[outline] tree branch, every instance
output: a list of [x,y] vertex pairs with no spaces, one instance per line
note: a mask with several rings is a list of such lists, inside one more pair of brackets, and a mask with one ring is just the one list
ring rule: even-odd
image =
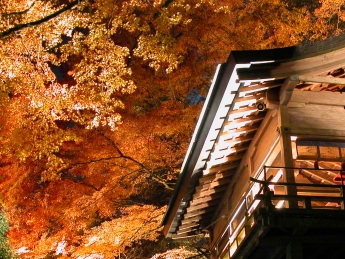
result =
[[7,30],[0,33],[0,38],[3,38],[8,36],[13,33],[17,32],[23,29],[33,26],[39,25],[52,19],[56,17],[64,12],[69,10],[73,8],[75,6],[79,4],[79,3],[84,0],[77,0],[73,1],[64,7],[57,11],[41,19],[23,24],[18,24],[11,28]]
[[107,136],[101,132],[99,130],[99,132],[112,146],[119,154],[121,158],[127,159],[127,160],[131,161],[139,166],[145,171],[150,174],[151,179],[159,183],[163,184],[166,189],[173,190],[168,184],[158,177],[154,175],[153,175],[152,171],[143,164],[135,159],[129,156],[124,155],[117,145],[114,142],[114,141]]

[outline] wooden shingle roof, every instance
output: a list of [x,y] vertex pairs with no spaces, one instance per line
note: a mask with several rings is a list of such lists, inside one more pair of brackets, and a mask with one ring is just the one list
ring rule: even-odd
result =
[[[236,51],[231,53],[227,62],[218,66],[208,96],[206,100],[184,161],[175,190],[163,220],[164,234],[171,237],[180,238],[195,235],[211,224],[213,216],[222,197],[229,184],[232,180],[237,168],[267,113],[267,109],[275,107],[290,95],[294,89],[309,91],[343,91],[345,74],[345,36],[341,35],[323,42],[279,49],[255,51]],[[261,103],[267,107],[260,107]],[[339,78],[338,82],[333,78]]]

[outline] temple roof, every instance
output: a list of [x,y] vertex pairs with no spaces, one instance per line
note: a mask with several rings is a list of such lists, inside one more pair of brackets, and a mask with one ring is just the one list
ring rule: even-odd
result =
[[220,202],[237,169],[249,146],[266,115],[268,110],[288,101],[292,91],[325,91],[342,93],[345,89],[345,35],[341,35],[325,41],[278,49],[251,51],[235,51],[231,52],[227,62],[218,66],[196,127],[188,150],[172,197],[163,220],[164,234],[174,238],[180,238],[196,235],[204,228],[210,225]]

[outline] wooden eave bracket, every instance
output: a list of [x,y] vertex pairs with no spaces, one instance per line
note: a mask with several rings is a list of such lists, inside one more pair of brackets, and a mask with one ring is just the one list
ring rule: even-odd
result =
[[345,85],[345,78],[329,77],[322,76],[304,75],[292,75],[287,78],[284,82],[281,88],[279,96],[281,106],[282,105],[287,105],[291,99],[292,93],[298,82],[313,83],[321,83],[330,84],[341,85]]
[[301,81],[306,83],[310,82],[311,83],[322,83],[340,85],[345,85],[345,78],[331,77],[321,76],[303,75],[294,75],[289,77],[291,78],[289,79],[296,81]]

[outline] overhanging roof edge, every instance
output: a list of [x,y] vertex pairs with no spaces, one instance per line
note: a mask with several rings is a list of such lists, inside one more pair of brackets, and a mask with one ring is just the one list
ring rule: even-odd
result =
[[181,172],[178,178],[174,192],[170,201],[166,212],[163,218],[162,225],[165,225],[172,216],[171,213],[175,209],[174,217],[180,203],[182,201],[181,192],[186,190],[188,186],[184,185],[185,180],[189,180],[192,175],[194,167],[199,157],[199,155],[203,147],[204,142],[207,137],[208,133],[213,121],[213,117],[216,113],[220,102],[227,87],[228,79],[232,76],[236,63],[230,54],[228,62],[218,66],[210,89],[206,99],[195,130],[182,167]]
[[326,40],[314,42],[305,42],[299,45],[279,48],[258,50],[232,51],[230,56],[234,59],[237,64],[246,63],[250,63],[270,60],[278,62],[292,61],[302,59],[319,55],[340,49],[340,48],[344,48],[345,37],[345,33],[340,35],[326,39]]
[[215,76],[209,93],[208,98],[203,107],[203,111],[201,114],[184,162],[173,194],[162,222],[164,226],[163,232],[166,235],[170,232],[171,224],[174,220],[182,200],[186,197],[193,184],[196,180],[192,178],[194,169],[202,150],[204,142],[212,125],[214,116],[216,113],[222,99],[222,95],[228,86],[229,79],[236,70],[236,64],[253,64],[256,62],[274,61],[278,63],[283,63],[287,61],[291,61],[313,56],[320,55],[324,53],[342,48],[344,46],[345,34],[325,41],[316,43],[271,50],[249,51],[235,51],[231,52],[227,63],[220,66]]

